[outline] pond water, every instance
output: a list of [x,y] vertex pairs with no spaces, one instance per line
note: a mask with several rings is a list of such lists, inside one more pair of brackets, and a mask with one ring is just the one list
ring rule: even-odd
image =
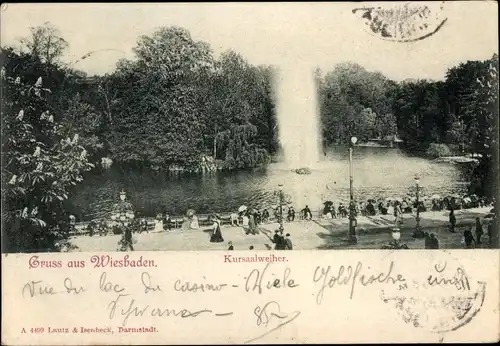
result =
[[[166,210],[173,215],[183,215],[189,207],[195,209],[198,213],[223,212],[235,211],[241,204],[257,208],[270,207],[279,203],[275,193],[280,183],[291,200],[296,210],[301,210],[307,203],[313,211],[322,207],[322,201],[347,202],[349,198],[349,179],[348,148],[337,147],[330,150],[312,170],[310,175],[298,175],[283,164],[277,163],[249,170],[204,174],[177,174],[154,172],[127,171],[112,169],[100,175],[91,176],[86,179],[72,199],[73,212],[81,220],[88,220],[104,216],[118,199],[119,193],[124,188],[129,199],[140,212],[147,216],[154,216],[161,209]],[[448,163],[441,163],[417,157],[410,157],[397,148],[377,148],[355,147],[353,154],[353,174],[355,200],[406,196],[414,183],[415,174],[419,175],[423,195],[465,193],[468,185],[467,178],[460,166]]]

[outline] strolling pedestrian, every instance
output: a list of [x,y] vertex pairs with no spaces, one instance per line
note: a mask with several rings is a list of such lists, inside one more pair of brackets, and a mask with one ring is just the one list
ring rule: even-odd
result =
[[366,206],[365,202],[361,201],[360,203],[359,201],[359,209],[361,216],[367,216]]
[[424,239],[425,249],[430,249],[432,248],[430,235],[428,234],[430,233],[426,232],[424,234]]
[[379,200],[378,206],[379,214],[386,215],[387,215],[387,209],[384,204],[382,200]]
[[372,202],[374,201],[370,200],[369,200],[367,205],[366,208],[367,214],[368,216],[372,216],[376,215],[376,211],[374,206]]
[[262,222],[262,212],[261,214],[260,210],[256,209],[254,215],[256,225],[260,225]]
[[396,227],[399,227],[403,220],[402,211],[400,204],[398,201],[396,201],[394,207],[394,211],[395,221]]
[[471,229],[468,229],[464,231],[463,237],[463,241],[466,248],[474,248],[475,246],[475,241],[473,237]]
[[390,215],[395,216],[395,203],[397,202],[393,202],[389,201],[387,204],[387,214]]
[[311,220],[312,218],[312,214],[310,209],[307,204],[303,210],[304,219],[307,220]]
[[224,240],[222,236],[220,224],[220,219],[218,215],[213,215],[212,235],[210,239],[210,242],[224,242]]
[[293,206],[290,206],[288,210],[288,220],[289,222],[293,222],[295,218],[295,212]]
[[230,241],[228,242],[229,248],[228,246],[228,251],[233,251],[234,249],[234,247],[232,241]]
[[281,230],[277,230],[276,229],[275,234],[272,240],[275,245],[275,250],[284,250],[286,246],[285,240],[284,238]]
[[244,229],[248,228],[249,224],[249,219],[248,212],[245,212],[243,215],[243,221],[242,226]]
[[[141,215],[140,215],[138,211],[136,218],[138,220],[138,224],[139,232],[140,233],[144,232],[149,233],[149,228],[147,219]],[[164,226],[165,228],[165,223]]]
[[430,235],[430,243],[431,249],[439,249],[439,241],[435,235],[436,234],[432,233]]
[[454,209],[452,207],[449,214],[450,232],[455,233],[456,221],[456,217],[454,213]]
[[[325,204],[323,210],[322,214],[324,218],[331,218],[331,214],[330,209],[331,208],[329,204]],[[308,206],[305,207],[308,208]]]
[[235,226],[238,227],[239,225],[239,218],[237,213],[231,213],[230,216],[230,220],[231,226]]
[[428,211],[427,210],[427,209],[424,203],[425,202],[420,201],[418,205],[418,210],[420,213]]
[[255,221],[255,217],[253,213],[248,213],[248,220],[249,218],[248,224],[248,228],[246,232],[247,236],[250,233],[254,235],[257,233],[257,226]]
[[129,226],[124,226],[123,236],[122,241],[122,246],[121,250],[124,251],[128,251],[129,248],[132,251],[134,251],[132,235],[132,228]]
[[199,224],[199,220],[197,216],[198,215],[193,214],[191,217],[190,229],[194,230],[198,230],[200,228]]
[[279,230],[275,230],[275,233],[273,237],[272,242],[275,244],[274,249],[276,250],[280,250],[281,242],[280,236],[279,234]]
[[279,230],[280,242],[280,250],[285,250],[286,248],[286,240],[282,229]]
[[333,217],[334,208],[333,210],[331,206],[330,207],[326,207],[327,210],[325,215],[324,213],[324,217],[327,219],[332,219]]
[[270,215],[268,210],[266,209],[264,209],[262,213],[262,221],[263,223],[267,223],[269,220]]
[[440,211],[441,209],[441,208],[439,204],[438,200],[434,199],[432,201],[432,206],[431,210],[434,211]]
[[108,229],[107,224],[105,220],[101,220],[99,223],[98,230],[100,236],[104,236],[108,234]]
[[288,232],[286,235],[286,245],[285,249],[288,250],[293,250],[293,245],[291,240],[290,235]]
[[340,203],[338,209],[338,213],[341,218],[346,218],[348,214],[348,212],[346,208],[343,204],[344,203]]
[[493,229],[496,219],[495,221],[495,217],[489,221],[489,223],[487,229],[488,238],[489,243],[489,247],[493,247]]
[[170,231],[172,226],[172,221],[170,216],[166,211],[164,214],[163,225],[164,232],[165,231]]
[[333,204],[332,203],[329,207],[329,209],[331,214],[331,218],[332,218],[336,219],[338,214],[337,215],[336,210]]
[[155,220],[155,232],[158,232],[163,231],[164,228],[163,215],[160,211],[159,213],[157,213]]

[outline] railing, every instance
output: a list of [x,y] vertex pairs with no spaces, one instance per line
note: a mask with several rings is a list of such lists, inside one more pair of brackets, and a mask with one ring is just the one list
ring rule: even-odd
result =
[[[195,214],[198,219],[198,223],[200,227],[206,227],[212,225],[212,221],[210,221],[210,216],[213,214]],[[182,216],[170,217],[170,223],[171,229],[176,229],[181,228],[184,221],[184,217]],[[76,225],[76,234],[84,234],[89,232],[86,229],[90,222],[78,222]],[[221,225],[231,225],[231,213],[223,213],[219,214]],[[154,229],[156,221],[156,218],[152,217],[147,217],[143,218],[148,222],[148,230]],[[321,209],[321,211],[311,211],[312,219],[315,220],[322,218],[323,213]],[[278,218],[271,215],[266,222],[269,223],[278,222]],[[304,220],[302,213],[295,213],[295,220]],[[242,217],[238,217],[239,226],[241,225],[243,220]],[[283,215],[285,222],[287,219],[287,214],[286,211]]]
[[[170,218],[170,229],[176,229],[181,228],[184,221],[185,216],[175,216]],[[214,214],[197,214],[199,227],[204,227],[211,226],[210,216]],[[85,234],[89,232],[86,229],[90,222],[78,222],[76,225],[76,234]],[[225,213],[219,213],[221,225],[231,225],[231,215],[230,211]],[[323,208],[315,211],[311,211],[312,216],[312,220],[317,220],[324,219]],[[145,219],[148,223],[148,230],[154,229],[156,220],[154,217],[146,217]],[[304,220],[303,212],[295,212],[295,220]],[[278,222],[278,218],[271,214],[267,221],[269,223]],[[336,219],[343,219],[336,209]],[[285,223],[287,220],[287,212],[284,211],[283,216]],[[239,225],[242,225],[242,217],[238,217]],[[377,208],[376,209],[376,215],[382,215]],[[415,208],[412,208],[412,212],[415,213]],[[431,208],[427,208],[427,211],[432,211]],[[456,209],[469,209],[461,207]],[[403,214],[407,214],[404,211]],[[358,215],[362,215],[359,212]],[[346,219],[349,217],[343,217]],[[97,229],[95,232],[98,233]]]

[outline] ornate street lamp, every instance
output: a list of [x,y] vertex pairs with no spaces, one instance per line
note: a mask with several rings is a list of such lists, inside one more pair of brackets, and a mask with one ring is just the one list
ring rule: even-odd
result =
[[349,166],[350,188],[350,192],[349,215],[349,227],[348,240],[350,243],[357,244],[356,229],[356,225],[357,223],[355,215],[355,207],[353,191],[353,178],[352,159],[353,147],[357,142],[357,137],[351,137],[349,148]]
[[75,233],[76,229],[76,219],[74,215],[69,215],[69,225],[70,233]]
[[416,219],[416,225],[413,234],[412,238],[422,238],[424,237],[424,233],[421,228],[420,223],[420,199],[419,201],[420,194],[419,177],[415,175],[414,181],[415,179],[416,200],[416,216],[415,221]]
[[392,249],[390,250],[399,249],[409,249],[408,246],[400,241],[401,236],[399,228],[395,227],[392,231],[392,241],[389,242],[389,244],[382,246],[382,249]]
[[124,226],[128,226],[129,222],[135,218],[133,207],[131,203],[126,201],[126,194],[123,189],[120,194],[120,202],[115,205],[113,209],[113,213],[110,218],[115,221],[116,220],[120,222]]

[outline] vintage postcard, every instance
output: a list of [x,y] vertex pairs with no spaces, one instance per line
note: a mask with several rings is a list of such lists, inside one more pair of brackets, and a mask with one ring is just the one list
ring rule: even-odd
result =
[[236,3],[47,3],[1,4],[1,57],[2,211],[2,345],[269,344],[342,343],[499,342],[500,336],[498,185],[499,178],[498,3],[491,1],[428,2]]

